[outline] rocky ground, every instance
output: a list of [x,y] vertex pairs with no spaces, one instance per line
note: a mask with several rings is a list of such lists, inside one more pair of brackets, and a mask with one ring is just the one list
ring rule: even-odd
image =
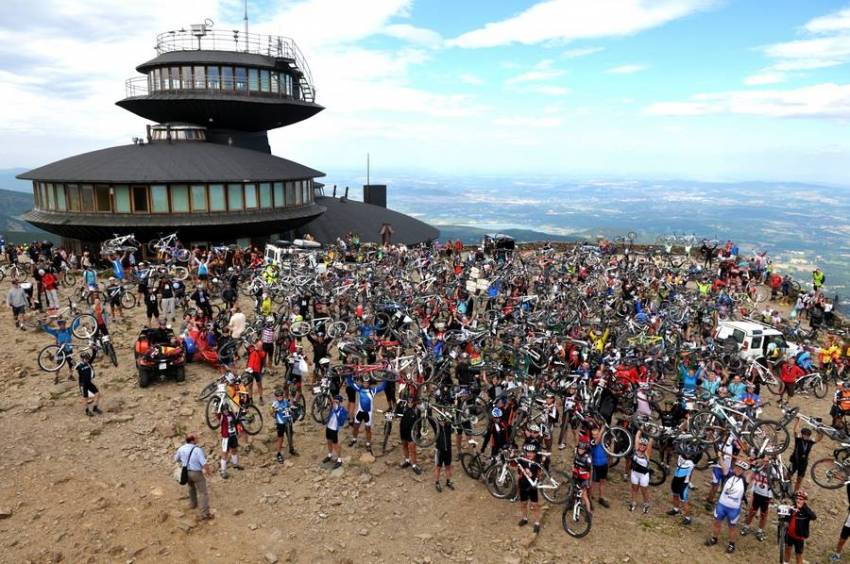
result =
[[[99,359],[96,382],[104,394],[102,417],[85,417],[74,382],[53,383],[53,376],[38,370],[35,354],[52,339],[44,333],[15,331],[7,308],[0,313],[0,341],[7,351],[0,359],[0,423],[7,435],[6,449],[0,463],[0,562],[178,562],[182,563],[233,562],[490,562],[503,563],[572,561],[579,562],[769,562],[777,559],[773,512],[766,543],[743,537],[736,555],[725,555],[722,546],[703,547],[711,519],[701,503],[696,505],[694,523],[689,529],[663,514],[669,507],[669,480],[653,491],[653,506],[649,516],[627,512],[627,485],[615,471],[610,491],[611,509],[596,507],[592,532],[582,540],[571,539],[560,526],[561,507],[545,507],[541,535],[517,527],[517,505],[492,498],[482,484],[470,481],[456,464],[456,491],[435,492],[429,453],[423,454],[425,473],[421,476],[397,468],[401,455],[398,448],[376,461],[362,450],[343,449],[345,465],[333,473],[319,468],[324,452],[322,427],[308,420],[297,425],[295,439],[300,455],[279,466],[273,459],[274,428],[266,411],[264,431],[248,440],[239,457],[246,470],[233,472],[226,482],[216,475],[208,481],[215,520],[198,523],[188,507],[186,488],[174,482],[172,455],[187,430],[197,431],[214,467],[219,455],[217,432],[208,429],[196,393],[216,375],[209,365],[190,365],[185,383],[165,382],[143,390],[136,385],[132,348],[144,312],[135,308],[132,322],[112,328],[121,363],[117,369]],[[845,493],[820,489],[807,479],[805,484],[818,517],[805,559],[821,563],[827,559],[847,514]],[[806,413],[827,415],[830,396],[825,400],[797,399]],[[695,499],[703,499],[708,489],[708,472],[697,473]],[[827,455],[831,447],[828,438],[814,450],[811,461]],[[280,379],[280,370],[266,380],[267,391]]]

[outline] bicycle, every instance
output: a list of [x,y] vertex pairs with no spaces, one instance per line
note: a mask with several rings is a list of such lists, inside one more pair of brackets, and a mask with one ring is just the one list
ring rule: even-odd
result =
[[71,318],[70,326],[73,335],[77,338],[83,340],[89,339],[97,333],[97,321],[93,314],[87,313],[80,313],[76,303],[68,297],[68,305],[52,314],[43,317],[42,321],[49,319],[58,319],[63,318],[66,314],[70,314]]
[[3,265],[0,269],[0,281],[4,280],[6,276],[11,276],[11,280],[26,280],[29,276],[28,270],[26,270],[17,263]]
[[694,414],[690,421],[689,431],[698,438],[709,444],[714,443],[728,432],[732,432],[736,436],[742,438],[753,447],[769,455],[775,455],[785,451],[790,443],[790,436],[787,430],[780,422],[769,420],[756,420],[744,411],[734,409],[723,404],[716,398],[711,398],[708,403],[708,409]]
[[244,393],[238,392],[243,396],[238,404],[228,395],[226,383],[218,383],[216,388],[216,392],[209,398],[205,411],[206,422],[209,428],[214,430],[219,427],[220,417],[222,406],[227,404],[232,412],[236,413],[237,420],[248,435],[256,435],[262,430],[263,424],[262,414],[257,407],[250,402],[250,396]]
[[293,323],[289,330],[295,337],[304,337],[312,333],[316,333],[324,329],[327,335],[335,339],[344,336],[348,330],[348,325],[342,321],[334,321],[329,317],[323,317],[310,320],[304,320]]
[[191,253],[186,249],[179,246],[179,242],[176,232],[156,240],[149,241],[147,247],[151,253],[155,253],[161,256],[168,256],[180,262],[188,262]]
[[779,553],[779,561],[781,564],[785,562],[784,558],[785,546],[785,539],[787,531],[793,512],[793,506],[791,505],[780,504],[776,506],[778,522],[777,520],[777,538]]
[[584,505],[582,488],[577,485],[574,480],[570,480],[571,485],[567,500],[572,499],[572,504],[568,503],[566,504],[562,513],[562,526],[566,533],[575,538],[583,538],[590,532],[592,525],[592,514]]

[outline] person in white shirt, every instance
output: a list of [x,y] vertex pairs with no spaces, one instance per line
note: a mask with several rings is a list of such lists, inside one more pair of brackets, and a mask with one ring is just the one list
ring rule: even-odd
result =
[[727,553],[735,552],[735,543],[737,535],[737,524],[740,517],[741,509],[750,478],[749,465],[746,461],[740,460],[735,464],[733,472],[727,475],[722,482],[720,490],[720,495],[714,510],[715,519],[712,530],[712,536],[705,541],[706,546],[713,546],[717,543],[721,528],[724,521],[728,523],[728,539]]
[[235,306],[228,325],[231,331],[231,335],[234,339],[238,339],[244,331],[246,326],[246,318],[245,314],[241,312],[241,308],[239,306]]
[[187,467],[188,473],[188,482],[190,502],[190,508],[199,510],[201,520],[213,519],[213,515],[210,513],[207,486],[205,476],[211,474],[203,448],[196,444],[196,435],[189,433],[185,438],[185,444],[178,448],[174,456],[174,461],[180,463],[181,467]]

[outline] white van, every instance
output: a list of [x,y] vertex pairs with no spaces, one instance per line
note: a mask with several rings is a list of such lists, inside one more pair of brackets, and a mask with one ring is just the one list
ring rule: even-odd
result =
[[787,342],[783,334],[778,330],[771,326],[751,321],[720,321],[714,335],[715,341],[734,342],[737,346],[738,356],[746,360],[763,358],[769,344],[773,342],[783,351],[782,358],[788,358],[797,354],[800,349],[796,344]]

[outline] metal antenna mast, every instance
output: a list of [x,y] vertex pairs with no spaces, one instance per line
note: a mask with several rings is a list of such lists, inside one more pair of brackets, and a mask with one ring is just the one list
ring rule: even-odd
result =
[[370,155],[371,154],[367,153],[367,185],[371,185],[370,180]]
[[248,40],[248,0],[244,0],[244,27],[246,47],[246,53],[249,49]]

